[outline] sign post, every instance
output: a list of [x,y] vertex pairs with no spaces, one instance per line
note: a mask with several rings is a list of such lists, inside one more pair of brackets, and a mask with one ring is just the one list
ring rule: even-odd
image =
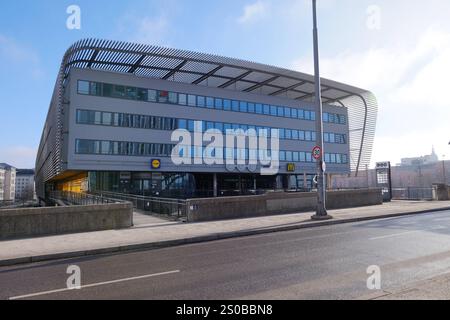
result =
[[324,134],[323,125],[323,118],[322,93],[320,73],[319,62],[319,56],[318,35],[316,6],[317,8],[316,0],[312,0],[313,14],[313,29],[314,51],[315,88],[316,121],[316,128],[318,145],[314,148],[313,153],[314,158],[317,160],[317,174],[318,178],[317,187],[317,209],[316,214],[311,218],[314,220],[327,220],[333,218],[328,213],[326,209],[326,192],[324,174],[323,166],[324,150],[324,143],[323,138]]

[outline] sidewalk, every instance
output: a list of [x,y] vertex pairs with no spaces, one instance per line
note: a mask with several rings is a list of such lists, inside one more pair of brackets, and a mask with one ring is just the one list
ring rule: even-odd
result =
[[450,273],[442,275],[418,282],[412,284],[406,287],[387,290],[381,291],[370,296],[360,299],[371,300],[450,300]]
[[244,236],[314,227],[392,217],[446,209],[450,210],[450,201],[436,202],[421,202],[396,201],[379,206],[334,210],[329,213],[334,216],[333,220],[317,222],[311,221],[310,217],[313,213],[306,213],[220,221],[188,224],[163,220],[153,217],[142,216],[138,214],[135,225],[132,229],[106,231],[35,238],[0,242],[0,266],[76,257],[107,253],[113,253],[136,250],[151,249],[195,243]]

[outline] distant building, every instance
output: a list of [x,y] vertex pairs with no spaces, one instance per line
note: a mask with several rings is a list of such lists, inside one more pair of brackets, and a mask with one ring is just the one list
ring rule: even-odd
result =
[[15,190],[16,194],[16,199],[25,200],[31,200],[36,198],[35,189],[35,171],[31,169],[18,169],[16,173],[16,186]]
[[15,201],[15,194],[16,174],[16,168],[13,167],[5,163],[0,163],[0,201]]
[[401,159],[401,166],[415,166],[433,164],[439,162],[439,159],[435,152],[434,146],[431,155],[427,155],[419,157],[409,158],[405,158]]

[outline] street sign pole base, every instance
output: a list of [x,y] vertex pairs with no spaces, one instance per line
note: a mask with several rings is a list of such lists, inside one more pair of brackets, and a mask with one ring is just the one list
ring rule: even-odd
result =
[[311,217],[312,220],[317,221],[321,221],[334,219],[333,218],[332,216],[327,214],[325,215],[318,215],[316,214]]

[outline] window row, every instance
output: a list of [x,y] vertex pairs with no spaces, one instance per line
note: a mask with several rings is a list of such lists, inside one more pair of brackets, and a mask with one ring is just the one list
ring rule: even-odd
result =
[[174,145],[170,144],[143,143],[131,142],[102,141],[78,139],[76,141],[76,146],[75,150],[76,154],[97,155],[111,155],[134,156],[170,157]]
[[[149,102],[170,104],[211,109],[229,111],[267,115],[286,118],[315,121],[317,116],[315,111],[279,106],[243,101],[203,96],[181,93],[158,90],[130,87],[105,83],[93,82],[78,80],[78,94],[117,98]],[[344,115],[336,115],[332,115],[333,123],[336,116],[338,116],[338,123],[346,124],[346,120]],[[327,114],[327,123],[332,118]]]
[[[172,155],[172,150],[176,148],[179,157],[200,158],[244,159],[244,160],[255,159],[260,159],[260,154],[258,150],[251,149],[227,148],[215,148],[204,146],[181,146],[169,144],[144,143],[130,142],[102,141],[78,139],[76,141],[76,154],[95,155],[111,155],[134,156],[169,157]],[[293,162],[314,163],[315,161],[311,152],[283,151],[279,151],[279,160],[283,162]],[[333,164],[348,164],[348,156],[344,154],[333,154],[325,153],[325,162]],[[269,159],[272,151],[268,150],[262,153],[264,158]]]
[[328,113],[323,113],[323,121],[327,123],[341,124],[344,125],[347,123],[346,116],[344,115]]
[[178,129],[178,123],[177,119],[173,118],[140,115],[119,113],[104,112],[87,110],[77,110],[77,124],[100,125],[143,129],[164,130],[168,130],[172,131]]
[[[81,124],[113,126],[144,129],[165,130],[185,129],[191,132],[195,132],[195,120],[191,120],[171,118],[118,113],[104,112],[88,110],[77,110],[77,123]],[[271,130],[279,130],[279,135],[280,139],[287,140],[312,141],[313,142],[317,140],[316,132],[300,130],[275,128],[247,125],[216,122],[202,121],[202,132],[212,129],[216,129],[225,134],[229,130],[234,130],[241,129],[245,131],[252,129],[259,133],[263,130],[267,130],[267,136],[271,137]],[[324,138],[326,143],[346,144],[346,135],[330,133],[325,133]]]

